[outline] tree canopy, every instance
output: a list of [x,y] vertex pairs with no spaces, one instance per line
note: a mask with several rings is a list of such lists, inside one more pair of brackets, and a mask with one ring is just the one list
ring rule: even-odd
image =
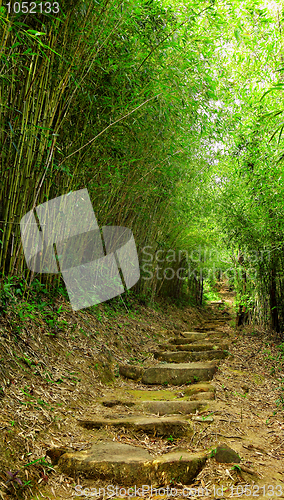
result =
[[[190,296],[195,303],[202,303],[203,281],[216,281],[224,273],[238,292],[238,322],[257,319],[280,331],[284,321],[282,276],[283,218],[283,107],[282,102],[284,61],[282,36],[283,18],[281,1],[266,2],[255,0],[169,2],[165,0],[118,1],[114,0],[75,0],[59,2],[58,12],[41,12],[37,1],[37,14],[18,11],[18,3],[0,4],[1,38],[1,202],[0,207],[1,273],[32,278],[26,267],[20,240],[19,222],[25,213],[44,201],[87,186],[100,225],[122,225],[132,228],[138,249],[142,276],[136,288],[137,293],[153,297],[157,294],[173,297]],[[51,285],[58,277],[49,276],[45,278]]]

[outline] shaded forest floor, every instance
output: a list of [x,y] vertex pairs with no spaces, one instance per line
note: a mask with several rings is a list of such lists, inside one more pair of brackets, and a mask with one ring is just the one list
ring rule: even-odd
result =
[[[167,338],[170,332],[194,330],[202,320],[212,318],[210,308],[195,309],[188,307],[180,308],[160,302],[155,309],[134,303],[128,311],[115,312],[100,305],[94,313],[87,310],[74,313],[67,302],[58,299],[53,305],[58,312],[58,327],[47,328],[41,313],[34,313],[31,318],[26,318],[21,330],[15,330],[16,314],[11,310],[0,320],[1,360],[0,438],[0,495],[3,500],[11,498],[71,498],[76,496],[74,479],[59,473],[46,454],[51,447],[62,447],[74,450],[88,449],[93,436],[90,431],[82,440],[82,431],[77,422],[90,406],[105,396],[123,390],[125,383],[118,375],[118,363],[129,361],[134,364],[157,363],[150,351]],[[189,451],[214,450],[219,443],[226,443],[242,457],[243,470],[219,463],[212,457],[194,482],[194,487],[223,487],[218,493],[207,498],[226,498],[241,492],[243,498],[284,498],[284,475],[283,471],[284,449],[284,384],[283,353],[269,334],[251,327],[236,331],[232,320],[223,326],[231,355],[219,364],[219,369],[212,382],[216,389],[216,400],[210,403],[210,410],[201,414],[213,416],[213,421],[193,422],[194,431]],[[153,455],[168,451],[182,444],[171,440],[170,436],[149,442],[145,436],[139,442],[126,431],[118,436],[117,430],[110,430],[113,439],[147,448]],[[223,291],[223,297],[231,308],[233,294]],[[256,486],[251,495],[243,488],[248,484]],[[274,494],[270,494],[268,489],[268,485],[274,486]],[[199,494],[195,498],[206,498]],[[103,437],[107,431],[100,431]]]

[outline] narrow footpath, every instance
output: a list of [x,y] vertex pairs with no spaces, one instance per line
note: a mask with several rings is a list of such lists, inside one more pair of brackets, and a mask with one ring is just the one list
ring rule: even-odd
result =
[[[69,475],[81,473],[88,478],[99,479],[124,486],[134,486],[151,485],[155,487],[173,483],[190,484],[204,466],[207,458],[205,453],[191,453],[187,451],[193,435],[192,423],[186,417],[198,410],[210,409],[210,404],[214,397],[214,388],[209,382],[217,371],[216,361],[224,358],[228,352],[222,333],[217,331],[222,318],[218,317],[209,323],[200,326],[199,331],[178,333],[164,344],[158,344],[159,350],[154,352],[154,357],[160,361],[157,365],[140,367],[126,364],[118,367],[121,376],[139,383],[135,396],[131,398],[131,385],[125,387],[121,398],[103,400],[102,405],[107,408],[116,406],[115,418],[101,411],[94,416],[81,419],[78,423],[86,429],[98,429],[108,427],[130,429],[133,433],[144,432],[148,437],[165,436],[172,440],[183,437],[183,448],[178,444],[177,449],[154,458],[147,450],[116,441],[103,441],[95,444],[87,451],[64,454],[59,461],[60,469]],[[164,391],[167,386],[175,386],[176,390]],[[172,399],[167,393],[171,392]]]

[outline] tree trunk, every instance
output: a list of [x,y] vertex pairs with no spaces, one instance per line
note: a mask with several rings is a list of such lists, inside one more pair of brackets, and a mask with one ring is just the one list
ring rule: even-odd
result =
[[274,265],[271,270],[271,274],[270,293],[270,303],[271,321],[271,325],[272,329],[278,333],[280,332],[279,322],[278,311],[277,299],[276,282],[276,273]]
[[[240,304],[239,307],[237,314],[236,322],[237,326],[242,326],[246,324],[247,322],[248,317],[248,313],[245,305]],[[244,295],[246,291],[247,276],[245,270],[242,270],[242,288],[243,286],[242,294]],[[241,252],[239,252],[238,258],[238,262],[242,265],[244,260]]]

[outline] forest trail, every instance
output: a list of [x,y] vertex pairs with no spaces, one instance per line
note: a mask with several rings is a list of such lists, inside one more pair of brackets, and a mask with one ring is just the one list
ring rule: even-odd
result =
[[[155,359],[146,359],[142,366],[125,363],[119,366],[120,376],[114,385],[101,387],[100,397],[86,406],[77,417],[76,431],[67,428],[61,431],[61,437],[76,434],[76,442],[85,444],[75,450],[69,447],[52,447],[47,452],[63,482],[63,477],[76,478],[76,489],[73,481],[72,498],[94,498],[100,487],[105,489],[107,498],[119,498],[119,494],[112,496],[112,490],[107,490],[107,485],[119,485],[123,497],[125,489],[147,485],[153,488],[173,488],[171,495],[177,498],[183,496],[186,487],[189,498],[284,498],[283,451],[283,412],[276,409],[275,398],[276,383],[272,377],[268,378],[259,364],[255,339],[239,340],[228,323],[231,318],[228,312],[220,310],[217,303],[198,326],[191,332],[169,332],[163,342],[159,342],[153,351]],[[144,498],[168,498],[167,490],[148,492],[144,487]],[[55,498],[70,498],[71,488],[66,489],[69,496],[65,495],[59,482]],[[249,354],[251,346],[253,355]]]
[[[102,487],[111,482],[131,486],[138,483],[175,487],[177,497],[186,497],[184,486],[192,488],[190,498],[284,498],[284,418],[284,209],[283,2],[253,0],[172,2],[153,0],[118,2],[114,0],[63,0],[56,2],[1,2],[1,92],[0,283],[0,500],[22,500],[88,498],[111,500],[124,496],[108,491],[95,495],[83,488]],[[131,238],[120,247],[107,245],[109,228],[125,228]],[[220,291],[226,305],[206,306],[225,282],[233,292]],[[87,189],[86,213],[72,195]],[[225,445],[232,449],[229,464],[217,460]],[[85,231],[87,245],[79,252],[79,231]],[[83,309],[72,309],[72,295],[82,299]],[[240,328],[231,320],[234,297]],[[144,499],[159,500],[163,495],[145,491]],[[84,277],[93,269],[94,282],[88,287]],[[89,253],[92,236],[98,242]]]

